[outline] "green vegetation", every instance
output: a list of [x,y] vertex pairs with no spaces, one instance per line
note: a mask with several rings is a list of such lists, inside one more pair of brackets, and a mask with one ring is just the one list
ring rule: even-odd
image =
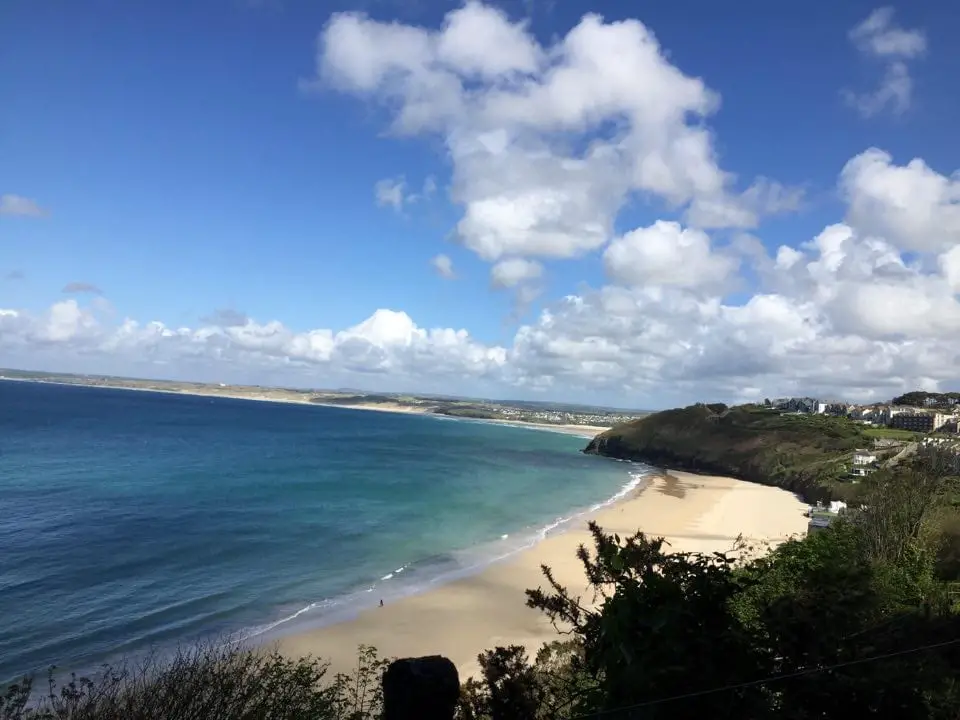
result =
[[781,414],[776,411],[753,405],[731,407],[700,404],[684,408],[664,411],[617,426],[595,438],[585,452],[702,472],[728,475],[763,484],[779,486],[799,494],[808,501],[825,500],[834,495],[854,450],[870,446],[872,442],[859,424],[849,419],[829,416]]
[[136,665],[105,666],[100,673],[90,678],[72,676],[62,687],[50,673],[45,694],[38,698],[31,677],[11,686],[0,697],[0,720],[358,720],[379,717],[383,706],[380,677],[388,662],[378,657],[375,649],[361,646],[356,671],[351,675],[329,673],[327,664],[313,659],[291,660],[273,652],[256,652],[234,646],[208,646],[178,652],[173,659],[162,663],[154,657]]
[[892,400],[892,404],[919,407],[924,405],[927,400],[933,401],[935,405],[944,406],[949,405],[951,400],[956,401],[960,401],[960,392],[935,393],[922,391],[913,391],[897,397]]
[[459,417],[475,419],[494,419],[501,417],[496,413],[483,407],[473,406],[456,405],[452,406],[442,406],[434,409],[434,413],[455,417]]
[[928,470],[894,476],[867,497],[869,508],[841,519],[822,532],[786,543],[762,558],[669,552],[662,539],[609,536],[593,525],[593,552],[581,547],[580,560],[600,604],[591,608],[556,582],[545,567],[548,588],[528,592],[528,605],[542,610],[570,634],[570,639],[546,649],[530,665],[519,647],[497,649],[480,656],[484,679],[466,685],[463,718],[567,719],[572,718],[781,718],[802,719],[859,717],[953,719],[960,713],[960,607],[950,585],[935,578],[934,551],[938,543],[936,518],[957,488],[955,480]]
[[873,439],[888,439],[908,442],[917,440],[922,435],[912,431],[894,428],[882,427],[866,427],[862,432],[867,437]]

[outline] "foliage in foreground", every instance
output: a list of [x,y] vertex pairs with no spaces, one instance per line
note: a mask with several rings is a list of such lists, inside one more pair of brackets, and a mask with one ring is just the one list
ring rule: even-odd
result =
[[73,677],[61,687],[50,674],[46,693],[38,698],[30,677],[9,687],[0,700],[0,720],[201,720],[363,720],[380,716],[382,706],[380,677],[388,661],[379,658],[373,648],[361,646],[356,670],[350,675],[328,673],[328,665],[312,658],[293,660],[272,652],[258,652],[234,646],[208,646],[178,652],[172,660],[161,662],[154,658],[135,665],[107,666],[93,678]]
[[765,557],[743,562],[723,554],[670,553],[664,541],[639,534],[621,540],[592,525],[593,548],[578,552],[597,603],[585,602],[558,584],[545,566],[548,588],[528,591],[528,604],[545,612],[571,639],[554,650],[566,656],[558,667],[541,658],[529,665],[521,648],[500,648],[480,656],[484,682],[468,685],[460,715],[465,719],[540,720],[599,716],[606,718],[809,718],[856,717],[950,719],[960,718],[960,617],[955,596],[934,574],[936,538],[930,534],[943,499],[945,479],[906,473],[876,491],[867,510],[820,533],[784,544]]

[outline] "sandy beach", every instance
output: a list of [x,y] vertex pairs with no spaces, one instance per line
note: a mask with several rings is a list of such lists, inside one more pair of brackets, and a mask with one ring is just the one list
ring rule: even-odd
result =
[[[585,588],[583,570],[574,553],[581,543],[592,545],[584,518],[574,527],[486,568],[478,574],[361,613],[353,620],[287,637],[279,641],[281,651],[290,655],[312,655],[330,660],[334,670],[349,671],[354,664],[359,643],[376,646],[383,656],[410,656],[442,654],[455,661],[463,679],[478,673],[477,654],[496,645],[524,644],[532,656],[543,643],[558,638],[556,631],[539,612],[526,607],[524,590],[544,585],[540,563],[553,567],[557,580],[576,593]],[[723,477],[696,475],[673,471],[666,477],[655,477],[643,491],[590,515],[607,531],[628,535],[640,529],[652,536],[664,536],[674,550],[710,552],[731,550],[739,534],[753,541],[774,544],[806,531],[805,504],[787,491]]]

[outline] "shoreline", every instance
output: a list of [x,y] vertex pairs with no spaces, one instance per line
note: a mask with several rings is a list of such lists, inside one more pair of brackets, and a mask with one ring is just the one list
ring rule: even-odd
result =
[[197,397],[220,398],[310,406],[424,416],[452,420],[484,422],[521,428],[536,429],[578,436],[589,439],[611,428],[607,426],[577,425],[539,423],[491,418],[470,418],[431,412],[430,409],[392,403],[348,404],[317,402],[292,396],[250,395],[235,393],[207,392],[112,385],[62,382],[37,379],[2,377],[0,381],[19,382],[74,387],[142,392]]
[[[541,525],[532,525],[490,541],[457,551],[461,558],[469,560],[470,564],[458,566],[430,576],[419,586],[383,586],[379,584],[395,579],[397,575],[415,568],[418,563],[414,562],[392,571],[366,589],[356,589],[346,594],[312,603],[293,612],[287,616],[239,633],[237,641],[256,646],[270,645],[286,638],[320,630],[354,620],[362,613],[377,607],[376,600],[386,598],[392,603],[427,592],[478,574],[499,563],[508,562],[518,554],[530,551],[546,540],[579,526],[598,513],[636,495],[646,487],[652,479],[662,475],[662,471],[652,466],[641,463],[629,463],[645,469],[636,472],[626,471],[626,480],[615,493],[588,506],[584,505],[573,508]],[[327,614],[316,617],[315,612],[322,605]]]
[[732,551],[738,535],[765,549],[807,531],[806,504],[787,491],[726,477],[701,475],[671,470],[647,475],[641,487],[606,505],[579,515],[561,530],[483,567],[479,571],[360,612],[355,617],[316,628],[250,640],[253,645],[277,647],[288,656],[310,655],[330,661],[333,671],[349,671],[355,664],[358,645],[376,646],[382,657],[407,657],[436,654],[446,655],[457,665],[462,680],[479,673],[478,654],[499,645],[519,644],[525,646],[532,660],[542,643],[562,638],[542,614],[525,606],[525,589],[545,586],[540,564],[551,566],[558,582],[579,595],[587,589],[582,565],[575,555],[580,544],[593,547],[586,520],[596,520],[605,532],[629,536],[639,529],[653,537],[664,536],[673,551],[713,553]]

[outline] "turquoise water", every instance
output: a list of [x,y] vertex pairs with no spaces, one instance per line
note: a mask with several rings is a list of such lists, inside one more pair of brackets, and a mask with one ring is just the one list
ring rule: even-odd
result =
[[342,619],[362,608],[465,574],[532,542],[573,512],[606,501],[629,484],[639,468],[579,453],[587,440],[556,433],[485,423],[312,406],[0,381],[0,618],[0,682],[54,664],[67,669],[88,669],[109,658],[217,634],[275,634]]

